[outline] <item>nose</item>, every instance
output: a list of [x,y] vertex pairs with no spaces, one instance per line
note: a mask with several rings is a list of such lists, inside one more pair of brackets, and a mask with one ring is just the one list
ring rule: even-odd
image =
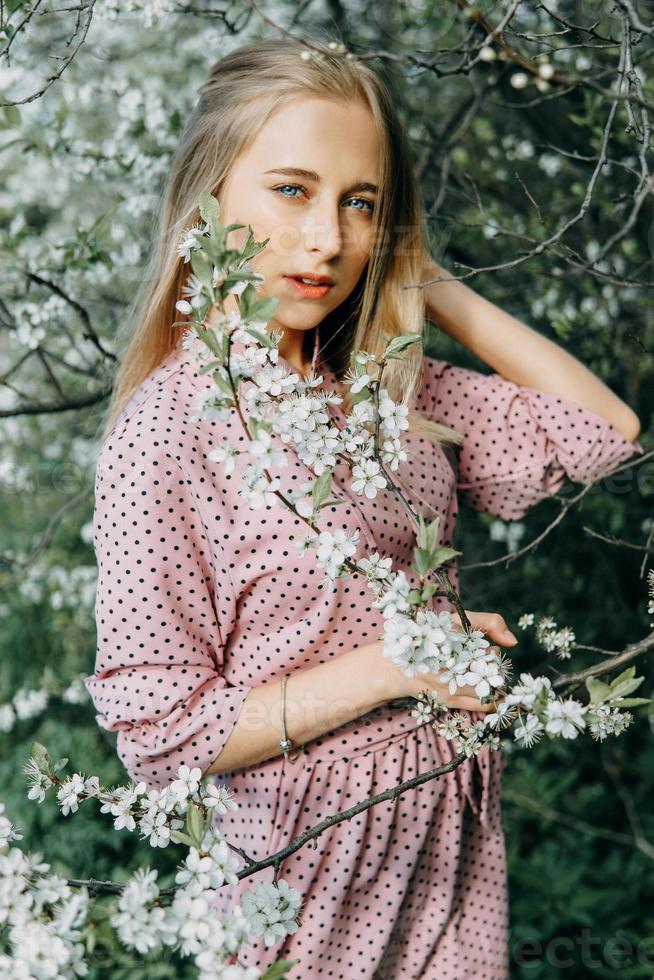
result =
[[321,253],[325,259],[330,259],[339,254],[343,247],[343,234],[341,226],[342,213],[338,202],[325,200],[317,203],[310,211],[303,228],[304,246],[308,251]]

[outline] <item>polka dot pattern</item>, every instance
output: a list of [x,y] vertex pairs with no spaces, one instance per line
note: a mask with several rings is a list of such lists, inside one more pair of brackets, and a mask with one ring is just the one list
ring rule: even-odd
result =
[[[251,689],[382,637],[383,620],[358,574],[322,589],[323,572],[292,543],[307,527],[280,503],[251,511],[239,493],[239,467],[230,475],[207,455],[223,438],[243,450],[246,438],[235,412],[226,420],[194,419],[197,395],[213,386],[192,353],[179,346],[166,357],[134,394],[99,450],[95,487],[94,542],[98,566],[96,605],[97,645],[95,672],[83,680],[97,710],[97,724],[117,735],[117,751],[129,775],[153,788],[167,785],[182,762],[205,772],[223,749]],[[283,862],[280,874],[302,893],[303,926],[283,944],[266,949],[261,940],[249,947],[242,962],[264,969],[278,957],[301,959],[293,976],[377,980],[508,977],[506,867],[500,808],[502,753],[484,750],[449,774],[333,827]],[[513,518],[558,487],[564,473],[581,481],[637,449],[598,416],[564,399],[427,357],[418,407],[465,433],[466,444],[455,452],[412,434],[402,434],[409,458],[393,475],[416,510],[429,520],[440,514],[440,545],[452,545],[459,496],[476,509]],[[257,858],[277,850],[326,816],[450,759],[454,748],[430,727],[389,704],[311,741],[292,764],[279,755],[258,765],[214,777],[231,787],[240,809],[216,820],[229,839]],[[334,504],[324,510],[322,527],[361,531],[356,559],[376,549],[418,585],[411,567],[413,540],[401,501],[387,492],[372,500],[352,494],[349,467],[340,463],[334,471]],[[314,477],[292,448],[273,436],[289,465],[277,471],[283,493]],[[218,908],[228,908],[254,880],[221,889]],[[332,369],[319,362],[325,389],[337,386]],[[346,419],[339,406],[329,406],[336,425]],[[452,608],[439,596],[435,610]],[[255,878],[272,881],[272,868]],[[450,576],[459,587],[455,561]]]

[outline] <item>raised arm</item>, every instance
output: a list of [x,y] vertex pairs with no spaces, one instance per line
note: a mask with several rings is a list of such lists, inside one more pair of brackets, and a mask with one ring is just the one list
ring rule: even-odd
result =
[[635,442],[640,432],[640,421],[635,411],[579,360],[559,345],[476,292],[464,282],[452,278],[452,274],[428,255],[425,260],[424,282],[444,278],[425,287],[425,300],[428,316],[449,335],[463,344],[498,374],[518,385],[533,388],[571,401],[603,418],[628,441]]

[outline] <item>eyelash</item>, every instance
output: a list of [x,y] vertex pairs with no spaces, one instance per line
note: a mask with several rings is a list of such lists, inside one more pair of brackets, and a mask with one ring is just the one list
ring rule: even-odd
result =
[[[272,189],[273,191],[278,192],[285,188],[291,188],[305,191],[305,189],[302,185],[286,183],[273,188]],[[353,200],[362,201],[370,206],[367,212],[368,214],[372,214],[374,209],[374,204],[367,199],[359,197],[353,197],[348,200]],[[281,196],[285,197],[290,200],[298,199],[295,197],[287,197],[287,195],[282,194]],[[363,212],[361,213],[366,213],[365,209],[353,209]]]

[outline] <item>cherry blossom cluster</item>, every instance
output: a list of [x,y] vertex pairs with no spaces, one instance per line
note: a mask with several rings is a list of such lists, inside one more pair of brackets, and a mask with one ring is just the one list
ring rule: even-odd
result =
[[8,732],[12,730],[18,721],[26,720],[42,713],[47,707],[52,697],[59,697],[62,701],[73,704],[79,704],[88,701],[89,696],[83,683],[84,674],[82,672],[63,688],[59,683],[55,686],[48,683],[39,688],[20,688],[9,702],[0,703],[0,732]]
[[568,627],[559,628],[556,622],[552,617],[544,616],[535,621],[535,613],[525,613],[518,619],[518,626],[523,629],[533,625],[536,640],[548,652],[553,652],[560,659],[570,659],[572,649],[576,639],[574,631]]
[[[111,814],[115,830],[137,831],[152,847],[161,848],[174,843],[188,846],[188,852],[176,872],[173,898],[166,905],[157,883],[157,869],[138,868],[121,889],[107,916],[115,935],[126,949],[144,956],[167,947],[194,959],[200,980],[258,980],[259,970],[241,966],[238,959],[243,947],[259,934],[269,946],[279,942],[297,930],[302,896],[284,881],[257,885],[243,894],[242,905],[235,905],[219,919],[214,903],[220,887],[238,882],[239,859],[213,822],[213,815],[238,809],[226,786],[202,783],[200,769],[181,765],[174,780],[163,789],[147,791],[143,781],[103,791],[97,777],[76,773],[62,780],[57,774],[69,760],[53,763],[44,747],[34,742],[26,771],[30,787],[27,797],[41,803],[55,787],[58,806],[64,816],[77,812],[81,802],[92,798],[101,803],[100,812]],[[0,804],[0,930],[6,933],[10,952],[0,954],[0,975],[16,977],[75,977],[88,973],[84,960],[86,940],[94,928],[94,905],[87,887],[72,888],[65,879],[51,873],[40,852],[26,855],[12,844],[23,836],[4,814],[4,804]]]

